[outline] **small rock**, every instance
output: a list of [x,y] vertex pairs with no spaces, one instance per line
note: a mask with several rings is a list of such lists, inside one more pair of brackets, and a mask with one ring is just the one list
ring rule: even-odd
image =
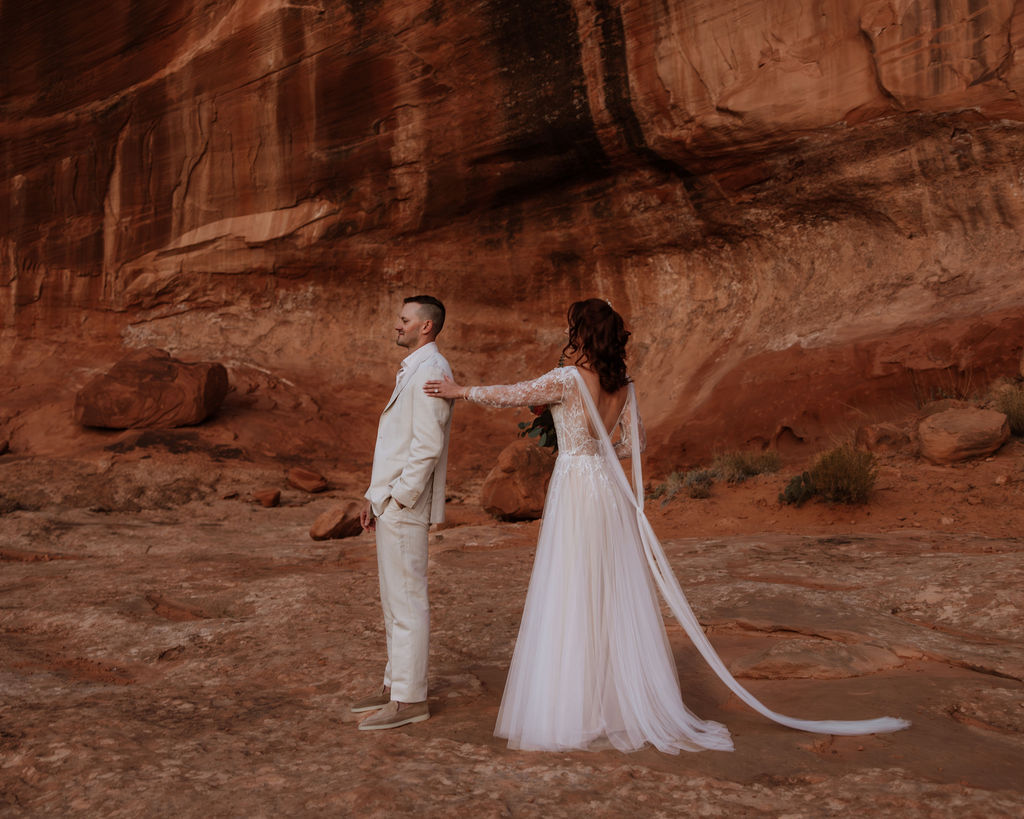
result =
[[267,508],[279,506],[281,495],[280,489],[268,489],[255,490],[252,494],[253,499],[262,506]]
[[338,539],[350,537],[360,534],[363,530],[360,521],[360,512],[364,503],[357,501],[349,501],[348,503],[334,507],[320,515],[311,526],[309,534],[313,540],[318,541],[329,539]]
[[950,526],[955,523],[955,519],[951,517],[945,516],[940,519],[940,525],[945,526]]
[[998,486],[1003,486],[1007,484],[1009,480],[1009,476],[1004,474],[996,477],[994,483]]
[[315,472],[298,467],[289,470],[287,474],[287,479],[290,484],[295,487],[311,493],[315,493],[323,491],[328,487],[328,482],[325,477]]
[[910,444],[910,437],[907,432],[894,424],[888,423],[879,423],[860,427],[857,431],[855,437],[856,446],[874,452],[886,450],[898,450]]
[[933,463],[943,465],[986,456],[991,454],[1004,444],[1010,435],[1007,415],[996,411],[969,407],[949,409],[929,416],[920,422],[918,429],[921,455]]

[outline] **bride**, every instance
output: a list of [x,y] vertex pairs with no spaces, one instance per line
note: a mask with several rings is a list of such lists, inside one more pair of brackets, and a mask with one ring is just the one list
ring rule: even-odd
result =
[[[440,398],[460,398],[491,407],[550,405],[560,447],[550,483],[525,607],[495,730],[513,749],[558,751],[587,747],[604,738],[621,751],[635,750],[649,743],[664,752],[733,749],[726,726],[694,716],[682,701],[675,664],[661,616],[655,586],[717,676],[749,706],[781,724],[812,732],[853,735],[900,730],[910,723],[893,717],[858,721],[815,721],[795,719],[770,711],[737,682],[718,657],[691,610],[657,538],[643,512],[643,486],[639,456],[645,443],[633,386],[626,372],[625,347],[629,334],[620,315],[601,299],[588,299],[569,306],[566,353],[575,364],[555,369],[534,380],[506,386],[463,387],[450,379],[426,382],[425,392]],[[618,461],[632,457],[632,487]]]

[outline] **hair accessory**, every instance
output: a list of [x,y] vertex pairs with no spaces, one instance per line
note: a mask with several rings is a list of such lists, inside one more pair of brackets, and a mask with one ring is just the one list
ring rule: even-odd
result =
[[604,300],[606,304],[614,309],[612,304],[610,300],[606,298]]

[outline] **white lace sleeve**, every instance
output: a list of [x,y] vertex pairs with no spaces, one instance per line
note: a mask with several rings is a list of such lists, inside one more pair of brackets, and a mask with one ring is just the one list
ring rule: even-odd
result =
[[479,386],[468,388],[466,399],[480,405],[501,408],[555,404],[563,402],[567,379],[568,369],[557,368],[536,379],[509,385]]
[[[617,456],[621,459],[629,458],[632,454],[631,420],[632,416],[632,402],[627,402],[618,424],[619,434],[619,440],[614,443],[614,448]],[[637,424],[639,440],[639,450],[641,454],[646,448],[646,434],[641,415],[637,414]]]

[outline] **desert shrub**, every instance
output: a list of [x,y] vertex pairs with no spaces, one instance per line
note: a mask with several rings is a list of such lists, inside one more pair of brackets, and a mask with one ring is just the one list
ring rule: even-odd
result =
[[648,499],[664,498],[666,500],[672,499],[681,491],[685,489],[688,496],[692,498],[706,498],[710,496],[715,474],[711,470],[699,469],[683,473],[675,470],[667,476],[664,482],[650,490],[647,495]]
[[699,499],[710,497],[715,475],[714,470],[704,469],[698,469],[687,472],[683,479],[683,486],[687,488],[687,493],[690,498]]
[[822,454],[808,471],[791,479],[779,497],[781,503],[800,505],[813,496],[832,503],[861,504],[867,502],[874,488],[877,477],[877,464],[873,454],[848,444],[844,444]]
[[1024,384],[1016,383],[1005,387],[998,393],[995,399],[995,408],[1007,416],[1011,433],[1016,436],[1024,436]]
[[750,477],[764,473],[777,472],[780,466],[779,453],[772,451],[754,452],[734,451],[717,455],[711,467],[714,476],[729,483],[741,483]]
[[807,471],[793,477],[787,484],[783,491],[779,496],[780,503],[792,505],[800,506],[815,495],[810,473]]
[[858,449],[849,444],[844,444],[829,451],[820,456],[810,471],[812,484],[816,493],[824,500],[837,503],[858,504],[867,502],[874,488],[877,477],[877,466],[875,456],[870,452]]
[[683,485],[683,474],[677,471],[674,471],[666,477],[665,481],[650,490],[647,495],[648,499],[664,498],[666,501],[672,498],[679,492]]

